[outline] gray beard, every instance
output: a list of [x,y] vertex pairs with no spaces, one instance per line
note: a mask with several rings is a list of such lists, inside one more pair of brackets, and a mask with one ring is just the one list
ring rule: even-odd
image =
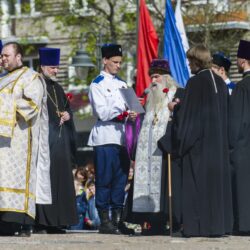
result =
[[166,96],[166,95],[163,91],[164,87],[162,85],[158,84],[157,85],[157,86],[151,89],[150,93],[148,95],[146,107],[146,112],[154,111],[157,112],[161,107],[162,103],[163,103]]
[[59,79],[55,76],[52,76],[45,73],[42,74],[44,75],[46,79],[51,80],[55,82],[59,81],[57,80]]
[[241,67],[238,67],[238,73],[242,74],[244,71],[245,70]]

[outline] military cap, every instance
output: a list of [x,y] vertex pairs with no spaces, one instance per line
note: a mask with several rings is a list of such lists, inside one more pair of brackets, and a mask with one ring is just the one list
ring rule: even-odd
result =
[[116,56],[122,56],[122,49],[121,45],[117,44],[105,44],[101,47],[102,57],[103,59],[104,57],[108,59],[109,58]]
[[225,54],[221,52],[217,52],[212,56],[213,58],[212,63],[220,67],[224,67],[226,71],[229,71],[231,64],[232,64],[229,58],[224,55]]

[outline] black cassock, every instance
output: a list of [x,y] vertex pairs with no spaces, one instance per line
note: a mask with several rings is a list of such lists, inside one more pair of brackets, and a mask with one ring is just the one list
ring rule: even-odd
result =
[[[72,168],[74,160],[75,150],[75,129],[69,103],[61,86],[57,83],[51,80],[46,79],[46,84],[48,96],[47,99],[49,119],[49,136],[50,158],[51,163],[50,168],[50,172],[52,195],[52,205],[37,205],[37,211],[36,220],[39,224],[49,226],[64,226],[77,224],[78,220],[77,216],[76,207],[75,193],[73,179]],[[59,125],[60,119],[57,112],[58,110],[61,112],[66,111],[71,115],[71,119],[63,124],[61,128]]]
[[228,91],[225,83],[221,78],[214,74],[214,83],[210,70],[202,70],[197,75],[190,78],[187,84],[184,97],[177,115],[176,132],[176,136],[179,143],[179,151],[182,161],[182,215],[184,235],[189,236],[219,236],[232,232],[232,204],[231,177],[229,161],[228,128]]
[[[175,142],[173,137],[174,129],[173,123],[174,123],[176,118],[177,110],[174,111],[172,116],[172,120],[168,121],[166,132],[164,136],[158,141],[158,146],[162,151],[166,160],[170,153],[171,161],[171,172],[172,194],[172,206],[173,226],[173,230],[179,230],[180,228],[182,218],[181,215],[181,179],[182,175],[181,166],[181,160],[176,151]],[[164,161],[165,175],[163,178],[165,179],[165,190],[166,188],[165,197],[167,214],[169,215],[169,200],[168,193],[169,195],[168,185],[168,160]],[[175,94],[174,99],[178,97],[181,103],[184,95],[184,88],[178,88]]]
[[230,150],[230,158],[232,167],[233,175],[233,200],[234,208],[235,230],[237,231],[250,232],[250,193],[249,195],[250,187],[250,72],[246,72],[243,76],[245,78],[236,84],[236,87],[233,91],[230,99],[229,128]]

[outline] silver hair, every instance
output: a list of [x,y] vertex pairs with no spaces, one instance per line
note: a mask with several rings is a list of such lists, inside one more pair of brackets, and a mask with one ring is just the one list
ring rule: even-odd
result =
[[168,74],[164,74],[166,75],[162,75],[162,84],[156,83],[151,83],[150,88],[149,86],[150,91],[147,97],[147,101],[145,106],[146,110],[146,112],[153,111],[157,111],[161,105],[163,103],[166,96],[166,95],[163,91],[164,88],[168,88],[168,89],[174,86],[174,87],[178,88],[179,86],[175,80]]

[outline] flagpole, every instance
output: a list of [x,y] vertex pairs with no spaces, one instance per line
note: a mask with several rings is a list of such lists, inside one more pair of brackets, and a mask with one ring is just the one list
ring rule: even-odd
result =
[[138,55],[137,57],[138,50],[138,46],[139,32],[139,26],[140,10],[140,0],[137,0],[137,11],[136,18],[137,16],[136,24],[137,28],[136,26],[136,60],[135,64],[137,68]]

